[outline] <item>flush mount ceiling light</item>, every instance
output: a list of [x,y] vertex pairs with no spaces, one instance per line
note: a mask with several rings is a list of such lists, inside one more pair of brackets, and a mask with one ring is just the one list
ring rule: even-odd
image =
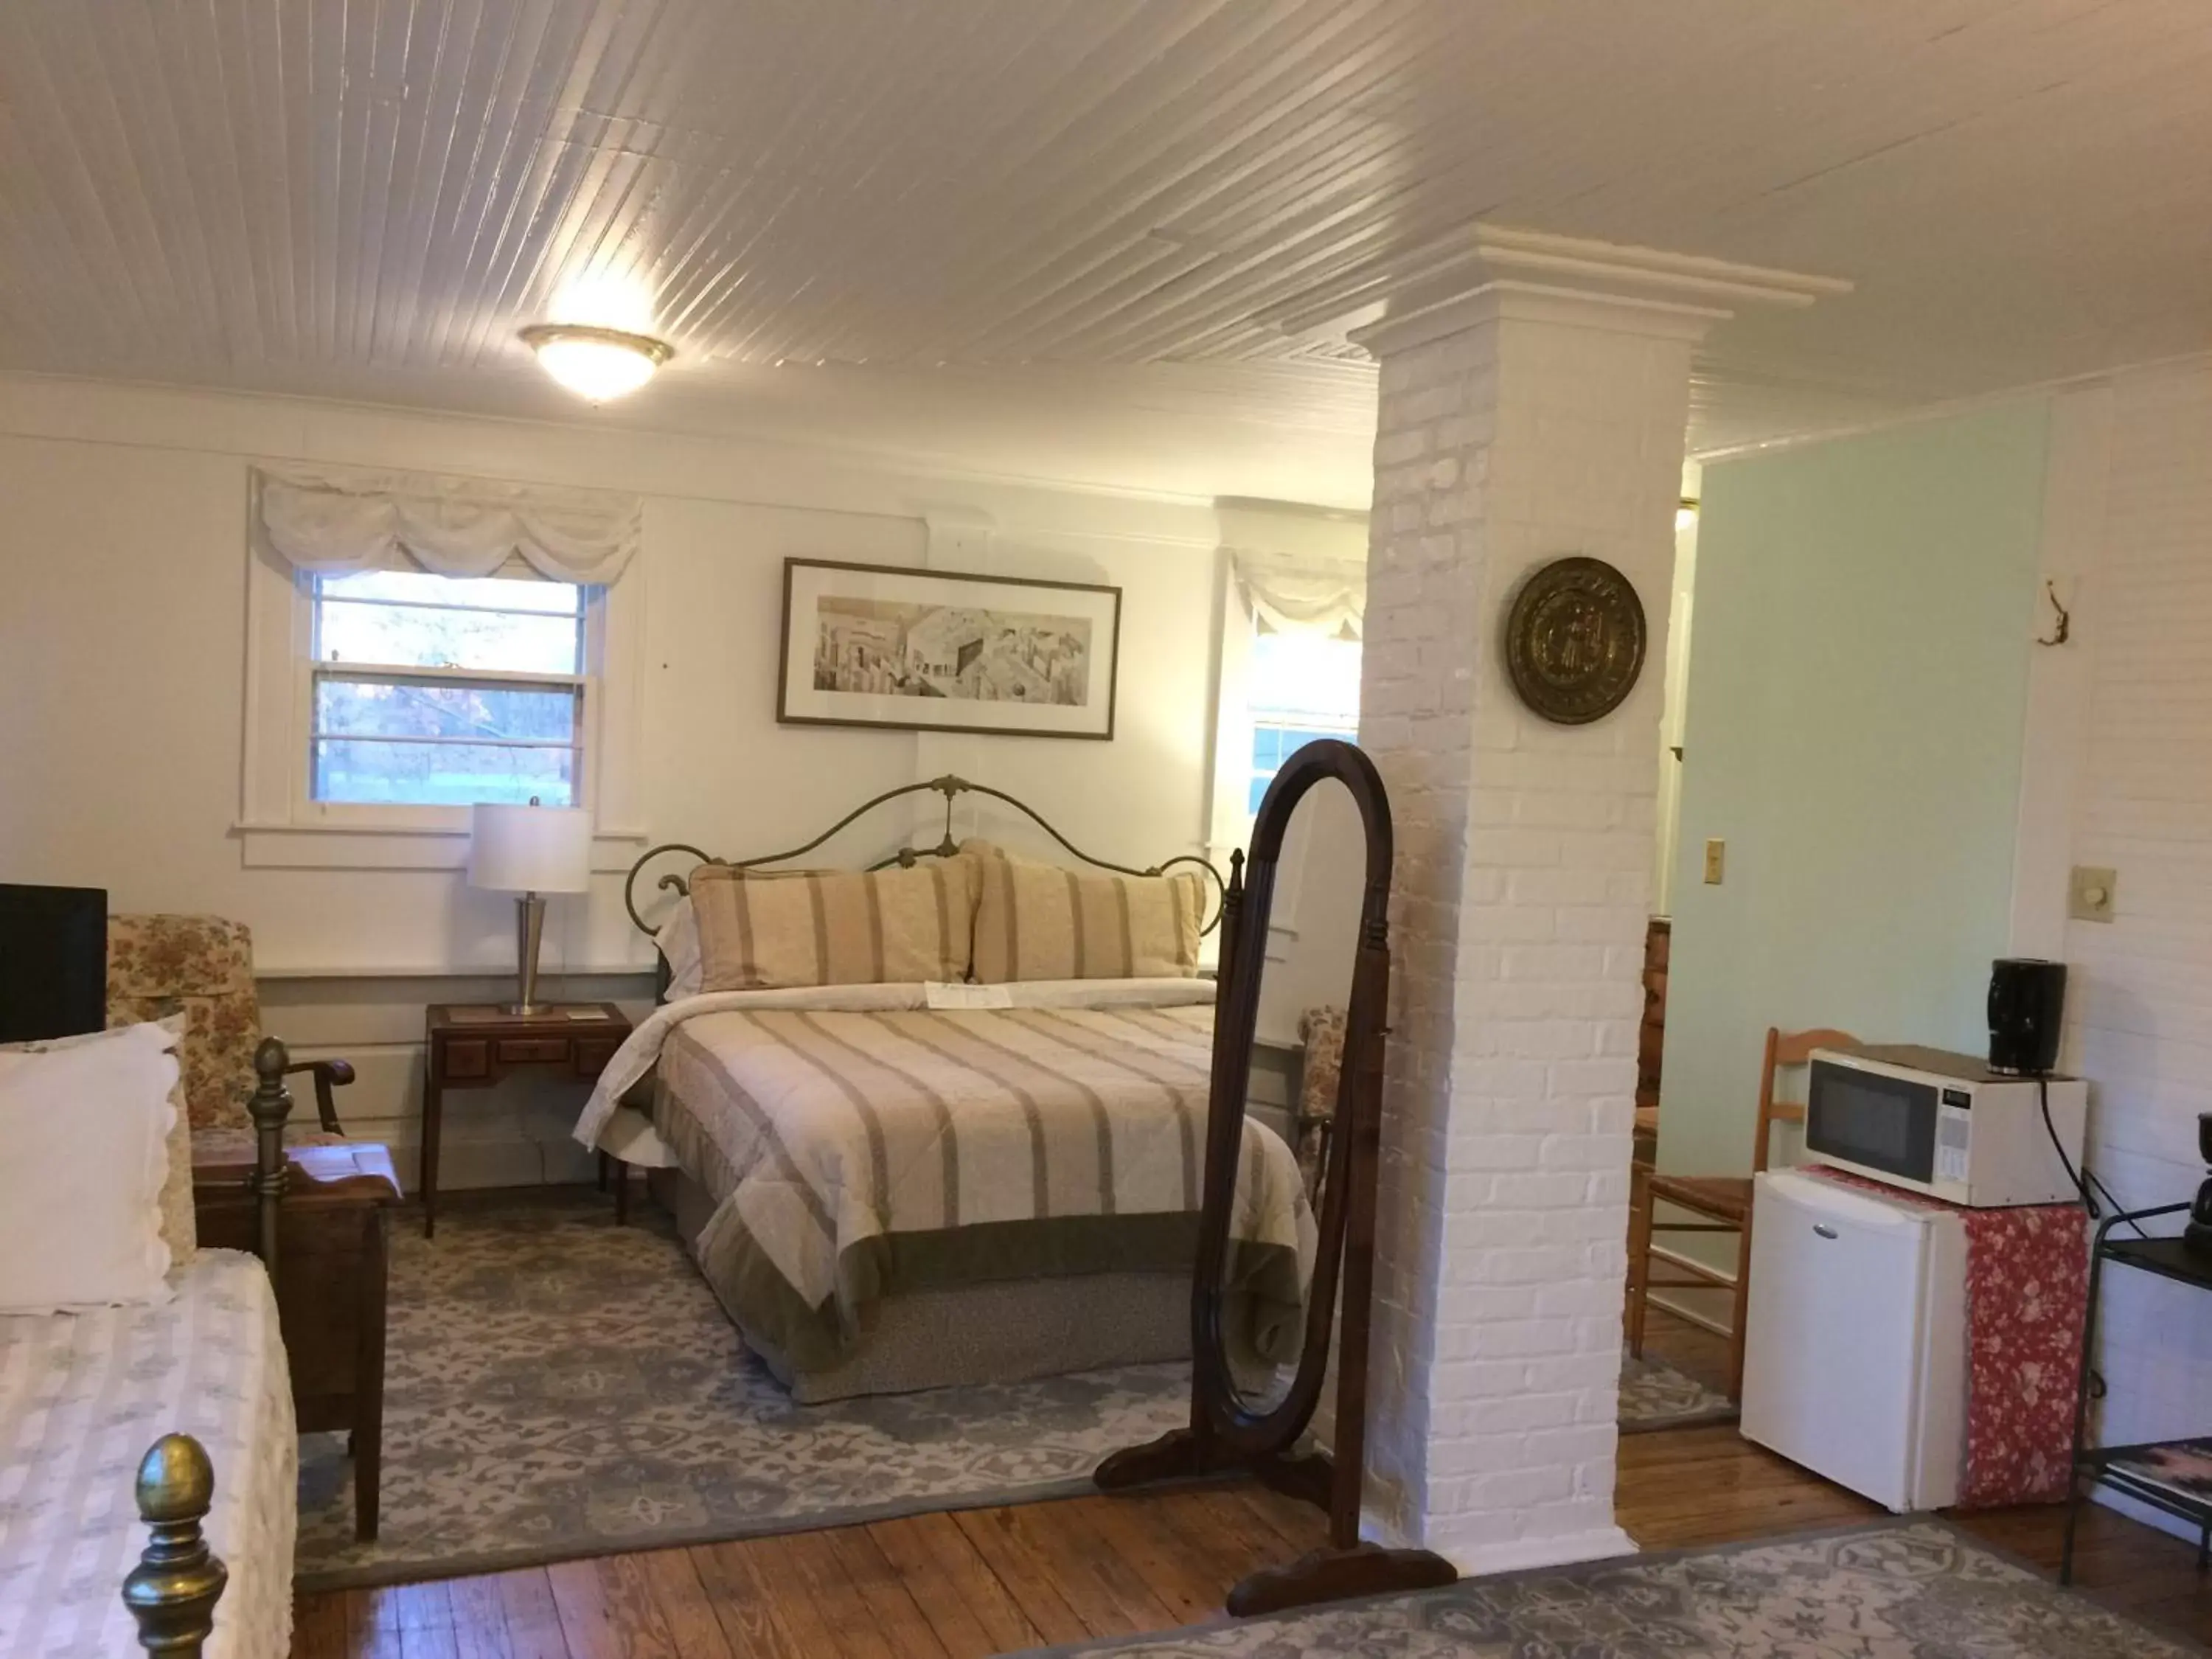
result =
[[614,328],[581,324],[550,323],[523,327],[519,337],[534,351],[541,366],[560,385],[595,404],[623,396],[642,386],[674,354],[668,343],[651,336]]

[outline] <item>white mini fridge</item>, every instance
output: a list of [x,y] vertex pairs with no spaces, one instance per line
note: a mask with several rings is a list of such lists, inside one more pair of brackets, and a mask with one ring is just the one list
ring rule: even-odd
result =
[[1957,1499],[1964,1450],[1967,1377],[1966,1241],[1959,1212],[1910,1206],[1802,1174],[1775,1171],[1757,1176],[1741,1431],[1748,1438],[1893,1510],[1905,1512],[1945,1507]]

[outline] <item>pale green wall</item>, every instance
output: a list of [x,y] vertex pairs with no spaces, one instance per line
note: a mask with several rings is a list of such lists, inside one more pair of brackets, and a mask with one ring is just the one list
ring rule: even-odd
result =
[[[1747,1171],[1764,1030],[1833,1024],[1866,1039],[1979,1049],[1988,963],[2006,945],[2048,412],[2041,400],[1706,467],[1696,576],[1696,643],[1690,666],[1662,1106],[1661,1165],[1675,1170]],[[1725,883],[1702,884],[1706,838],[1727,841]]]

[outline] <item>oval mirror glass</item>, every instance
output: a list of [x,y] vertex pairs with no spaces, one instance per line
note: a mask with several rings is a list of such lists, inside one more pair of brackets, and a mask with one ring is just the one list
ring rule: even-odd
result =
[[1333,776],[1321,778],[1292,805],[1270,883],[1257,867],[1239,923],[1232,977],[1256,972],[1258,982],[1234,1203],[1222,1267],[1221,1356],[1241,1410],[1261,1416],[1283,1404],[1297,1378],[1307,1341],[1322,1194],[1339,1150],[1334,1132],[1346,1014],[1356,963],[1366,858],[1364,825],[1357,805],[1343,783]]

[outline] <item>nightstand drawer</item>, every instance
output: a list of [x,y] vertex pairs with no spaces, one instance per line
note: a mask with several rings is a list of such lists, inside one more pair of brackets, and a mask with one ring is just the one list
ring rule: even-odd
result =
[[427,1006],[418,1193],[422,1202],[425,1237],[434,1237],[438,1207],[439,1166],[447,1095],[457,1091],[485,1090],[502,1079],[539,1075],[556,1086],[598,1079],[631,1032],[630,1022],[613,1002],[549,1005],[524,1015],[495,1004],[434,1004]]
[[490,1045],[487,1040],[480,1038],[447,1038],[442,1045],[439,1068],[441,1078],[450,1079],[486,1078],[490,1073]]
[[559,1062],[570,1057],[570,1041],[565,1036],[501,1038],[496,1044],[497,1060],[504,1065]]

